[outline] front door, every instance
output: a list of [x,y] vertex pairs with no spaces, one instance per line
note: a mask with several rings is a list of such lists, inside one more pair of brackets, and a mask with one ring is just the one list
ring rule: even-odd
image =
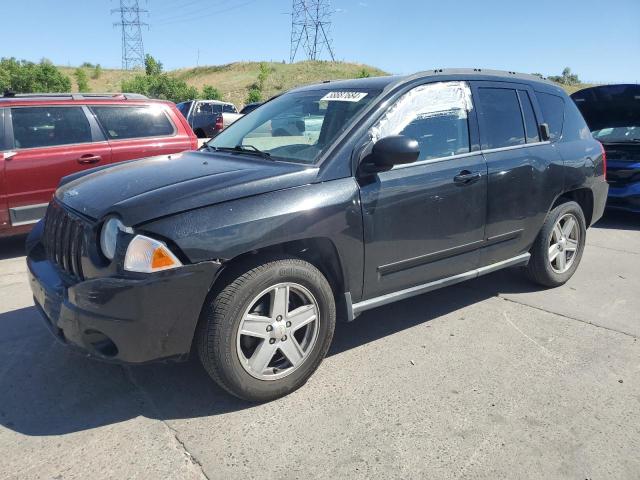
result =
[[365,263],[364,295],[366,299],[473,270],[478,267],[480,250],[484,239],[487,193],[487,167],[477,144],[477,128],[469,86],[464,82],[437,82],[416,87],[399,98],[369,132],[373,142],[387,136],[400,134],[416,139],[421,147],[418,161],[412,164],[398,165],[389,171],[360,179],[364,225]]
[[47,206],[62,177],[83,170],[110,163],[111,157],[111,149],[106,141],[94,142],[96,134],[82,106],[40,106],[36,107],[14,107],[8,110],[9,114],[5,121],[10,124],[8,130],[12,141],[11,150],[13,156],[4,159],[5,179],[10,222],[12,227],[35,223],[43,216]]

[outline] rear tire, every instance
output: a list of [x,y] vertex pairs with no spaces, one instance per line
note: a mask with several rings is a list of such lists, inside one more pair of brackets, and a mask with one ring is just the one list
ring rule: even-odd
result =
[[556,206],[549,214],[530,251],[531,257],[525,271],[529,279],[534,282],[546,287],[556,287],[564,284],[573,276],[582,258],[586,237],[586,223],[583,211],[576,202],[570,201]]
[[227,391],[244,400],[262,402],[273,400],[288,394],[303,386],[321,363],[330,345],[335,327],[335,302],[331,287],[320,271],[312,265],[302,260],[288,258],[275,260],[243,271],[209,299],[203,308],[197,333],[197,349],[202,364],[212,378]]

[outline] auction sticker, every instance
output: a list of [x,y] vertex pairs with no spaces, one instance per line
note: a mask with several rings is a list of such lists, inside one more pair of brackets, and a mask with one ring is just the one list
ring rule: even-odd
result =
[[320,101],[330,101],[353,102],[358,102],[367,96],[367,92],[352,92],[346,91],[342,92],[337,91],[333,92],[330,92],[323,97]]

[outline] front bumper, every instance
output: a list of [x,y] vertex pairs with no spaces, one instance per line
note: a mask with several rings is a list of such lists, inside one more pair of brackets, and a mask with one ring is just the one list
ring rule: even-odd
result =
[[90,355],[106,360],[128,363],[142,363],[161,360],[180,360],[186,358],[190,351],[194,333],[203,304],[220,265],[216,262],[204,262],[154,274],[142,275],[138,278],[109,277],[92,279],[70,284],[56,266],[38,253],[41,245],[30,237],[28,241],[28,254],[27,261],[30,284],[36,306],[43,317],[49,329],[57,339]]

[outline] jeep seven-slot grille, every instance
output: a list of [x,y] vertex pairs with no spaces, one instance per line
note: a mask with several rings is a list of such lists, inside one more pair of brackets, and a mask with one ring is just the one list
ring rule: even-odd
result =
[[84,279],[81,262],[81,258],[84,235],[84,224],[81,220],[71,217],[64,209],[53,201],[48,208],[45,219],[44,236],[44,244],[48,259],[55,264],[63,271],[76,279],[80,280]]

